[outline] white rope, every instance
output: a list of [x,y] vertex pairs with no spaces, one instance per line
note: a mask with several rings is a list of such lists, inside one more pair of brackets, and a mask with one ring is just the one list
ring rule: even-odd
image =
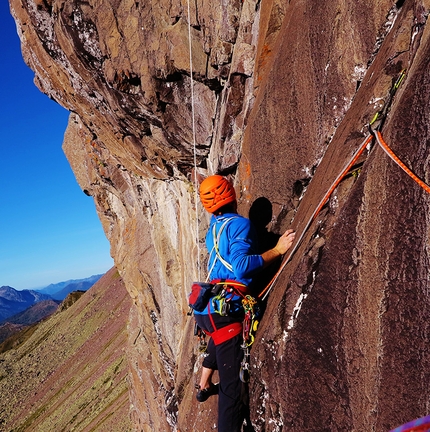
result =
[[190,74],[191,86],[191,99],[192,121],[193,148],[194,170],[194,186],[195,192],[194,196],[195,206],[196,232],[197,258],[198,276],[198,280],[200,280],[200,254],[199,231],[198,204],[199,201],[198,196],[198,192],[199,186],[197,178],[197,169],[196,146],[195,116],[194,101],[194,87],[193,72],[192,53],[191,30],[190,5],[190,0],[187,0],[188,20],[189,53]]

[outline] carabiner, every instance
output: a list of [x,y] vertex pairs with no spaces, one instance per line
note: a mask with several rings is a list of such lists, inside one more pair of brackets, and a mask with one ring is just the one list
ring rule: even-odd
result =
[[250,374],[248,369],[244,369],[242,368],[241,367],[239,377],[240,375],[240,380],[244,383],[248,383],[250,380]]

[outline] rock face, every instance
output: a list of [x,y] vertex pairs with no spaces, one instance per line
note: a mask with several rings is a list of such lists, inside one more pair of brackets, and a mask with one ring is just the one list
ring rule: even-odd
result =
[[[198,407],[193,395],[194,373],[200,361],[187,312],[187,296],[192,280],[205,278],[203,238],[208,219],[196,201],[194,178],[217,172],[231,175],[237,186],[241,212],[246,215],[257,198],[264,197],[272,203],[271,231],[280,232],[291,225],[300,234],[323,195],[366,135],[367,125],[383,103],[401,69],[407,72],[382,131],[385,139],[402,160],[421,178],[429,183],[430,30],[427,21],[430,8],[429,0],[336,0],[328,2],[313,0],[253,0],[212,2],[79,0],[11,0],[11,7],[19,27],[24,57],[36,74],[35,81],[41,90],[71,111],[63,147],[83,191],[94,198],[116,265],[135,304],[130,317],[128,353],[132,418],[137,431],[201,431],[213,429],[216,418],[215,400]],[[252,354],[251,415],[257,431],[385,430],[426,413],[430,402],[429,305],[429,195],[387,158],[377,146],[360,159],[361,169],[340,184],[272,289]]]

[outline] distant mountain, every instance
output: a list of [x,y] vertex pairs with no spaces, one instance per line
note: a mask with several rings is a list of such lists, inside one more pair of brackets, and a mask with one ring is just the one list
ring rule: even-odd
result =
[[86,291],[94,285],[94,282],[90,281],[82,281],[80,282],[72,283],[67,285],[61,290],[51,295],[55,300],[64,300],[71,292],[80,291]]
[[0,289],[0,297],[9,301],[21,302],[28,303],[36,303],[42,300],[50,299],[52,297],[46,294],[36,290],[21,290],[19,291],[9,286],[2,286]]
[[57,300],[48,299],[40,301],[24,311],[17,314],[7,319],[8,323],[17,324],[29,325],[39,321],[50,315],[55,312],[58,308],[61,302]]
[[34,290],[25,290],[19,291],[9,286],[2,286],[0,289],[0,323],[13,316],[44,300],[52,300],[51,296]]
[[94,275],[84,279],[70,280],[53,284],[41,289],[37,289],[38,292],[49,295],[51,297],[56,300],[64,300],[68,294],[74,291],[86,291],[100,279],[104,275]]
[[11,317],[7,318],[7,321],[0,325],[0,343],[1,343],[14,334],[29,326],[41,321],[54,313],[58,308],[61,301],[49,300],[43,300],[33,305],[24,311],[17,314]]

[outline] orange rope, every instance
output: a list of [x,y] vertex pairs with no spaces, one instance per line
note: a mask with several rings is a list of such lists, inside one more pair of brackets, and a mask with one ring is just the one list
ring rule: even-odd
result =
[[386,143],[382,137],[382,134],[377,130],[375,136],[377,142],[388,156],[407,174],[421,187],[428,193],[430,193],[430,186],[428,185],[415,175],[397,156]]
[[356,162],[367,146],[369,145],[373,138],[373,136],[369,134],[364,140],[338,176],[336,178],[312,214],[302,232],[288,256],[282,263],[280,267],[269,283],[257,297],[263,300],[265,299],[280,275],[286,265],[291,259],[298,248],[304,236],[312,222],[313,222],[333,192],[352,167]]
[[348,164],[344,168],[335,180],[329,189],[312,215],[311,220],[315,219],[333,192],[339,184],[347,174],[356,162],[361,155],[365,149],[371,142],[373,137],[369,134],[362,143]]
[[388,156],[407,174],[421,187],[428,193],[430,193],[430,187],[413,173],[393,152],[383,139],[380,130],[382,123],[386,116],[393,97],[405,76],[406,71],[403,70],[391,90],[382,110],[378,112],[369,124],[369,129],[378,119],[380,122],[379,126],[366,137],[354,155],[334,181],[314,211],[304,228],[289,254],[283,261],[279,269],[269,283],[258,296],[258,298],[264,300],[272,289],[279,276],[298,248],[304,236],[312,222],[313,222],[333,192],[355,163],[363,152],[367,145],[371,143],[374,135],[377,142]]
[[[284,268],[298,248],[306,232],[311,224],[315,219],[333,192],[349,171],[356,162],[367,146],[371,142],[373,137],[372,135],[368,135],[362,143],[356,152],[332,184],[314,211],[309,220],[288,256],[283,262],[277,272],[269,283],[259,295],[258,298],[263,300],[265,299],[280,275]],[[383,139],[380,131],[375,131],[375,137],[377,142],[388,156],[407,174],[421,187],[428,193],[430,193],[430,187],[411,171],[395,154]]]

